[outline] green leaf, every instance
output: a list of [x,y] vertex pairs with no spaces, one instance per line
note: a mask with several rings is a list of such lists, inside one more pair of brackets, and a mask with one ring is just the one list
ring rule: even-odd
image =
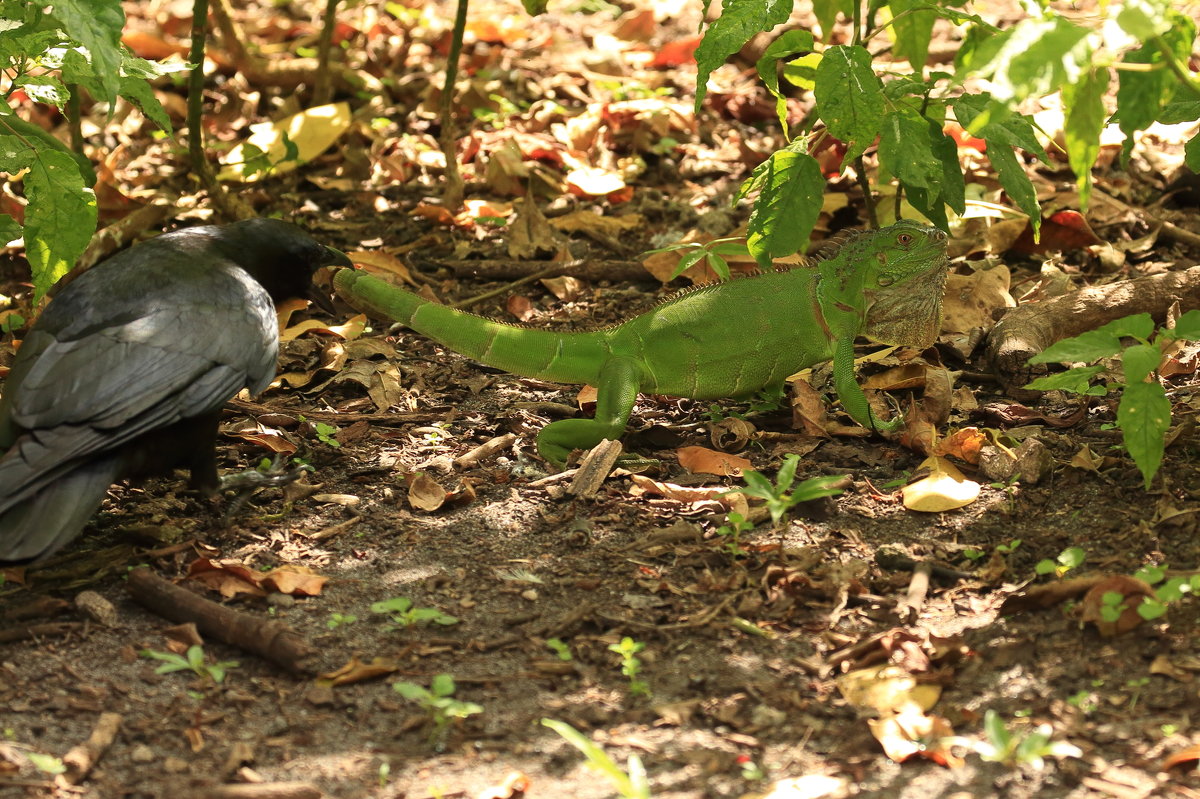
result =
[[[1163,106],[1171,100],[1180,84],[1174,75],[1165,67],[1166,57],[1157,44],[1149,44],[1125,54],[1123,63],[1152,65],[1156,68],[1151,71],[1118,70],[1117,112],[1115,118],[1126,137],[1122,149],[1123,163],[1127,163],[1134,143],[1133,133],[1146,128],[1156,120]],[[1178,60],[1186,64],[1196,32],[1196,22],[1177,12],[1170,12],[1173,27],[1161,38]]]
[[22,237],[22,227],[11,215],[5,214],[0,214],[0,246]]
[[993,97],[1010,106],[1028,97],[1048,95],[1068,83],[1081,67],[1090,63],[1090,51],[1086,43],[1087,30],[1055,14],[1023,20],[1009,30],[995,54],[979,53],[969,71],[983,77],[990,77]]
[[1195,173],[1200,173],[1200,134],[1196,134],[1186,143],[1184,152],[1185,156],[1184,160],[1186,165],[1190,169]]
[[439,673],[433,677],[430,686],[430,691],[436,696],[442,697],[451,696],[456,692],[456,684],[451,674],[445,673]]
[[772,259],[793,254],[805,246],[820,212],[825,181],[818,162],[806,153],[786,149],[775,152],[768,160],[760,191],[748,224],[747,247],[763,269],[772,269]]
[[987,141],[989,145],[999,143],[1020,148],[1036,156],[1045,163],[1049,163],[1049,159],[1034,130],[1032,117],[1012,112],[1003,104],[996,101],[987,93],[964,95],[954,100],[952,106],[955,117],[961,125],[974,135]]
[[1126,383],[1140,383],[1157,370],[1162,359],[1162,353],[1159,347],[1153,344],[1138,344],[1126,348],[1122,355],[1122,364]]
[[1013,147],[998,143],[989,143],[986,154],[996,172],[1002,186],[1009,197],[1029,218],[1036,242],[1040,237],[1041,211],[1036,192],[1028,174],[1019,161]]
[[1026,389],[1042,391],[1060,390],[1080,394],[1089,394],[1092,379],[1103,370],[1103,366],[1091,366],[1089,367],[1075,367],[1066,371],[1037,378],[1026,385]]
[[1192,340],[1200,340],[1200,310],[1195,309],[1186,312],[1177,319],[1174,328],[1162,330],[1162,335],[1175,339]]
[[1168,16],[1171,8],[1167,0],[1126,0],[1119,5],[1120,11],[1116,14],[1116,21],[1120,28],[1138,40],[1146,42],[1169,31],[1172,23]]
[[1154,326],[1153,320],[1148,313],[1144,313],[1121,318],[1096,329],[1071,338],[1060,341],[1029,359],[1030,364],[1062,362],[1091,361],[1117,354],[1121,350],[1120,338],[1128,336],[1143,340],[1147,340],[1153,332]]
[[813,0],[812,8],[821,28],[823,41],[827,42],[831,41],[831,35],[839,13],[846,19],[852,19],[854,3],[858,0]]
[[1066,111],[1064,134],[1069,163],[1077,178],[1081,210],[1086,210],[1092,187],[1091,171],[1100,150],[1100,135],[1106,123],[1108,115],[1103,104],[1103,98],[1109,82],[1109,74],[1107,68],[1086,71],[1078,81],[1062,88],[1062,95]]
[[783,463],[776,476],[776,485],[783,491],[790,489],[795,480],[795,477],[799,462],[799,457],[794,454],[789,454],[784,457]]
[[1123,433],[1125,445],[1144,478],[1144,487],[1148,490],[1154,476],[1160,467],[1164,450],[1164,437],[1170,426],[1171,416],[1171,404],[1162,385],[1156,382],[1146,383],[1135,383],[1127,386],[1118,405],[1117,422]]
[[784,131],[788,136],[786,103],[779,90],[778,77],[778,63],[780,59],[793,54],[812,51],[814,44],[814,38],[810,32],[800,29],[795,29],[784,33],[770,44],[756,63],[756,69],[765,86],[776,99],[776,112]]
[[431,697],[430,692],[424,687],[408,681],[393,683],[393,689],[407,699],[414,701],[419,701],[427,699]]
[[25,179],[26,192],[29,200],[26,213],[24,235],[27,256],[32,270],[36,301],[71,268],[88,244],[97,224],[97,206],[94,192],[86,186],[75,161],[68,155],[55,150],[40,152]]
[[908,108],[901,108],[886,116],[879,142],[879,157],[881,166],[908,186],[936,187],[942,175],[942,165],[932,151],[929,121]]
[[13,85],[21,88],[29,98],[35,102],[56,106],[61,109],[65,106],[70,97],[70,93],[64,84],[56,76],[46,74],[38,75],[25,75],[14,80]]
[[548,5],[548,0],[522,0],[522,3],[526,11],[533,17],[545,12]]
[[813,52],[789,61],[785,65],[782,72],[782,78],[789,83],[805,91],[813,91],[815,84],[816,70],[822,58],[821,54]]
[[779,0],[723,0],[721,16],[709,25],[700,44],[694,53],[698,68],[695,103],[695,110],[700,111],[707,89],[707,80],[710,74],[724,63],[729,56],[738,51],[759,32],[768,31],[787,20],[793,4]]
[[1164,124],[1176,124],[1193,121],[1200,119],[1200,100],[1177,100],[1169,103],[1163,108],[1158,117],[1158,121]]
[[173,134],[173,127],[170,118],[145,79],[138,77],[122,77],[120,81],[119,90],[121,96],[125,98],[138,108],[148,119],[168,134]]
[[0,113],[0,170],[15,174],[32,165],[40,151],[54,150],[73,158],[87,186],[93,186],[97,180],[94,171],[86,157],[73,151],[63,142],[39,126],[12,114]]
[[892,28],[894,43],[893,51],[896,57],[907,60],[915,73],[920,74],[925,64],[934,23],[938,15],[930,4],[919,0],[889,0],[888,4],[893,16]]
[[122,59],[120,39],[125,20],[120,0],[55,0],[53,7],[53,16],[60,21],[66,32],[88,50],[95,74],[104,92],[100,98],[111,104],[115,103],[120,89],[119,77]]
[[827,49],[817,69],[815,92],[819,114],[825,122],[830,134],[850,145],[844,160],[849,161],[862,154],[881,131],[885,114],[885,105],[881,81],[873,72],[870,53],[861,46],[838,45]]

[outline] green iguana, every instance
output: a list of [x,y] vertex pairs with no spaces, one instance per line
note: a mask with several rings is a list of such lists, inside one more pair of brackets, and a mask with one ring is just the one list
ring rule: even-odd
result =
[[786,376],[832,358],[836,390],[846,411],[859,424],[882,432],[896,429],[902,421],[882,422],[873,412],[854,375],[853,341],[860,334],[885,344],[927,347],[936,339],[941,323],[941,302],[948,265],[945,232],[910,221],[903,221],[877,231],[855,232],[800,267],[777,270],[685,290],[644,313],[619,324],[588,332],[553,332],[501,322],[440,305],[360,271],[344,269],[336,273],[333,284],[349,303],[373,315],[397,321],[479,362],[520,375],[561,383],[590,384],[597,388],[596,418],[560,420],[547,425],[537,436],[538,452],[549,461],[562,464],[574,448],[586,449],[622,435],[639,391],[699,399],[737,398],[782,385]]

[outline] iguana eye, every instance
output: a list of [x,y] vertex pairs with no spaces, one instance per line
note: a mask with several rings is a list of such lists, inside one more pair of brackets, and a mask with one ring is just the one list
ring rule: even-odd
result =
[[897,236],[897,242],[902,245],[908,245],[912,240],[912,235],[908,233],[902,233]]

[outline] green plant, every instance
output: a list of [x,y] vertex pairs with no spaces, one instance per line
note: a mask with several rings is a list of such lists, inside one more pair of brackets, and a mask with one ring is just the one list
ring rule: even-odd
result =
[[1052,729],[1049,724],[1041,724],[1033,730],[1020,735],[1010,732],[1001,718],[995,711],[989,709],[984,716],[984,732],[986,740],[973,742],[969,745],[985,760],[1010,765],[1027,765],[1039,770],[1043,767],[1045,757],[1082,757],[1082,751],[1070,743],[1051,741]]
[[1128,704],[1127,711],[1133,711],[1140,699],[1142,691],[1150,682],[1150,677],[1143,677],[1130,679],[1126,683],[1126,687],[1131,689],[1131,693]]
[[624,799],[650,799],[651,795],[650,785],[643,765],[639,757],[635,754],[630,755],[627,762],[627,769],[623,770],[600,746],[567,723],[553,719],[543,718],[540,722],[557,733],[585,756],[589,765],[609,779],[620,796]]
[[352,624],[358,620],[358,616],[351,614],[343,614],[336,612],[332,612],[329,619],[325,622],[328,629],[335,629],[340,626]]
[[1079,567],[1086,560],[1086,551],[1080,547],[1069,547],[1061,552],[1055,560],[1045,559],[1038,562],[1035,567],[1035,572],[1038,576],[1051,574],[1059,579],[1071,570]]
[[574,659],[568,645],[560,639],[556,638],[551,638],[546,641],[547,647],[551,649],[561,661],[568,662]]
[[32,764],[40,771],[50,776],[56,776],[66,772],[66,766],[60,758],[45,754],[33,752],[29,752],[27,756]]
[[1020,485],[1019,479],[1020,477],[1019,473],[1015,473],[1003,481],[993,482],[989,484],[991,488],[1004,491],[1009,513],[1015,513],[1016,509],[1016,503],[1017,489]]
[[319,441],[330,447],[337,448],[342,446],[335,436],[338,431],[336,426],[320,422],[316,422],[312,426],[315,433]]
[[16,107],[28,101],[53,105],[75,122],[80,118],[78,103],[80,88],[112,109],[120,96],[134,104],[156,125],[170,133],[171,122],[146,80],[188,68],[186,64],[160,64],[133,56],[120,42],[125,17],[119,0],[61,0],[52,4],[38,0],[0,0],[0,90],[7,102],[0,104],[0,170],[20,181],[28,201],[23,228],[9,215],[0,213],[0,236],[5,242],[24,237],[36,294],[39,298],[74,265],[96,227],[97,209],[93,188],[97,178],[91,165],[81,154],[82,142],[74,150],[40,127],[17,116]]
[[974,548],[968,548],[963,550],[961,554],[969,560],[975,562],[982,559],[987,555],[984,551]]
[[427,623],[449,626],[459,622],[458,618],[444,613],[436,608],[428,607],[414,607],[412,601],[405,597],[398,597],[373,603],[369,608],[373,613],[388,614],[392,622],[404,627]]
[[809,478],[793,488],[799,457],[794,454],[787,454],[773,484],[759,472],[752,470],[746,471],[743,476],[748,485],[739,491],[747,496],[764,500],[776,528],[790,508],[800,503],[842,493],[842,489],[832,487],[844,478],[838,475]]
[[200,645],[192,645],[187,650],[185,655],[146,649],[139,652],[141,656],[161,661],[163,663],[154,670],[158,675],[181,671],[191,671],[199,676],[208,678],[217,683],[223,682],[227,670],[239,666],[238,661],[222,661],[210,664],[205,664],[205,655],[203,649]]
[[1067,703],[1077,708],[1086,715],[1089,715],[1098,708],[1099,703],[1094,693],[1085,689],[1082,689],[1067,698]]
[[747,553],[740,546],[741,536],[752,529],[754,525],[741,514],[736,512],[730,512],[725,519],[727,523],[720,526],[715,531],[718,536],[722,538],[724,550],[733,557],[741,557]]
[[[805,245],[820,211],[826,176],[812,153],[834,144],[842,148],[842,166],[854,163],[873,228],[879,225],[862,155],[874,147],[879,165],[877,183],[894,185],[895,214],[899,215],[902,195],[925,217],[946,229],[948,208],[961,215],[966,207],[965,182],[954,139],[944,130],[950,117],[986,145],[986,152],[1003,189],[1039,233],[1040,209],[1034,189],[1016,153],[1018,148],[1046,161],[1030,118],[1013,111],[1025,100],[1061,90],[1065,112],[1064,149],[1078,182],[1081,205],[1086,208],[1091,188],[1090,170],[1098,155],[1100,134],[1109,117],[1102,102],[1113,70],[1119,75],[1117,119],[1127,136],[1157,120],[1181,122],[1200,118],[1200,82],[1186,70],[1197,25],[1167,0],[1108,5],[1098,14],[1068,21],[1045,1],[1025,3],[1026,16],[1006,31],[952,6],[951,0],[823,0],[812,5],[824,39],[819,44],[810,30],[788,29],[768,44],[757,64],[759,77],[773,96],[785,136],[791,137],[782,80],[802,92],[812,92],[812,109],[805,117],[807,128],[759,166],[738,195],[759,192],[749,224],[748,248],[765,268],[776,257],[793,254]],[[795,1],[723,0],[721,15],[709,24],[695,55],[698,67],[695,104],[700,110],[711,73],[761,31],[769,31],[789,21]],[[941,17],[966,30],[951,73],[924,69],[934,22]],[[891,61],[876,65],[870,45],[888,37]],[[1192,139],[1185,154],[1193,169],[1200,169],[1200,141]],[[973,92],[973,78],[987,79],[991,93]],[[848,33],[838,23],[839,14],[850,23]]]
[[638,677],[641,672],[641,661],[635,656],[645,648],[644,643],[634,641],[631,637],[625,636],[619,643],[608,646],[608,650],[618,654],[621,659],[621,672],[629,681],[629,691],[631,696],[645,696],[650,694],[649,685]]
[[[1060,341],[1030,359],[1029,364],[1064,362],[1091,362],[1119,355],[1123,380],[1092,386],[1092,380],[1105,370],[1103,365],[1077,366],[1062,372],[1034,379],[1026,388],[1045,391],[1059,390],[1091,396],[1102,396],[1117,388],[1123,389],[1117,411],[1117,426],[1121,429],[1125,446],[1141,473],[1147,491],[1162,462],[1165,437],[1171,421],[1171,405],[1158,374],[1164,343],[1174,340],[1200,340],[1200,310],[1192,310],[1180,316],[1173,329],[1162,328],[1157,331],[1149,313],[1143,313],[1121,318],[1078,336]],[[1138,343],[1127,346],[1121,343],[1123,338],[1134,338]]]
[[1014,539],[1009,542],[1010,543],[998,545],[995,551],[1002,555],[1008,555],[1013,553],[1021,545],[1022,541],[1021,539]]
[[461,719],[483,712],[483,708],[477,704],[455,699],[456,684],[451,674],[441,673],[434,676],[428,689],[415,683],[404,681],[393,683],[393,689],[407,699],[416,702],[428,712],[434,724],[434,730],[430,738],[436,748],[441,749],[450,724],[454,719]]
[[[1165,566],[1147,565],[1138,570],[1133,576],[1151,586],[1159,585],[1154,590],[1154,597],[1143,596],[1142,601],[1135,609],[1143,620],[1152,621],[1165,615],[1170,604],[1180,600],[1186,595],[1200,593],[1200,573],[1173,577],[1167,580]],[[1101,616],[1104,621],[1115,621],[1120,615],[1123,597],[1117,592],[1106,592],[1102,597]],[[1114,593],[1121,599],[1108,596]]]
[[668,246],[647,251],[644,255],[668,252],[682,253],[680,259],[670,277],[674,279],[703,259],[708,267],[722,280],[729,280],[732,276],[728,261],[722,256],[731,255],[743,255],[748,252],[746,244],[739,236],[715,239],[706,243],[689,242],[672,244]]

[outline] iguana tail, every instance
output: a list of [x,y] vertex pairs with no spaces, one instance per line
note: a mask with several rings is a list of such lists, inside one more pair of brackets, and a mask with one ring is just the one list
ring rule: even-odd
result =
[[604,332],[553,332],[504,323],[428,301],[413,293],[357,270],[343,268],[334,275],[333,283],[339,294],[352,305],[376,317],[396,321],[476,361],[517,374],[555,382],[595,384],[601,367],[609,355]]

